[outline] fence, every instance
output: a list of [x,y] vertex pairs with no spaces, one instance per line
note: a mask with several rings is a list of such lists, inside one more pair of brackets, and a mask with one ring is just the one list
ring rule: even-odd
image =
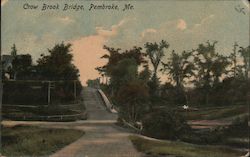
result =
[[40,105],[59,104],[68,103],[76,100],[80,94],[82,87],[80,82],[76,80],[68,81],[43,81],[23,80],[15,80],[11,81],[3,81],[3,104],[11,104],[36,105]]
[[84,112],[79,114],[65,115],[57,115],[45,116],[41,116],[35,115],[37,116],[23,115],[22,116],[16,115],[7,115],[3,116],[4,119],[19,120],[32,121],[36,120],[37,121],[64,121],[62,122],[68,121],[85,120],[87,119],[87,115],[86,111]]

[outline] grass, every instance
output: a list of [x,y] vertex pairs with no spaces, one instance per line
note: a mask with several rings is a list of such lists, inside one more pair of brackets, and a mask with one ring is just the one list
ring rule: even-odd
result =
[[137,136],[129,136],[130,139],[138,151],[142,152],[146,154],[149,154],[153,156],[162,155],[173,155],[177,156],[194,157],[234,157],[243,155],[245,152],[234,150],[228,148],[216,146],[203,146],[192,144],[182,142],[172,141],[164,140],[166,141],[159,141],[147,139]]
[[198,111],[190,111],[184,114],[183,115],[189,120],[213,120],[224,119],[232,117],[239,116],[244,114],[248,114],[249,113],[249,109],[248,105],[244,105],[240,106],[229,106],[218,108],[213,107],[207,108],[202,108]]
[[[81,119],[86,119],[84,114],[86,110],[83,104],[81,102],[80,104],[62,105],[39,106],[32,107],[22,106],[3,105],[2,108],[2,117],[7,119],[20,120],[45,120],[47,119],[43,117],[49,116],[64,115],[75,115],[80,114],[83,116],[79,116],[68,118],[66,118],[66,120],[68,119],[72,121],[72,120]],[[64,121],[59,118],[58,120],[58,118],[53,121]],[[51,121],[53,120],[52,118]]]
[[8,127],[2,127],[1,132],[2,141],[1,154],[5,156],[42,156],[49,155],[53,153],[83,136],[84,132],[83,131],[67,129],[53,129],[43,128],[32,126],[26,126],[18,125],[20,126]]

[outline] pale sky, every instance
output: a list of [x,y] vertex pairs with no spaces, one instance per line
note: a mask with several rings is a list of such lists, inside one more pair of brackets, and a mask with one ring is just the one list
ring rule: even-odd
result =
[[[214,0],[203,1],[199,0],[180,0],[176,1],[172,0],[154,0],[112,1],[62,0],[1,0],[2,18],[2,28],[1,32],[2,46],[2,54],[9,54],[14,42],[19,53],[28,53],[32,55],[34,63],[42,53],[47,53],[47,49],[52,47],[57,43],[66,42],[73,43],[72,52],[74,56],[74,61],[80,71],[82,83],[85,83],[87,79],[94,79],[99,77],[98,73],[94,68],[105,64],[105,60],[99,58],[107,52],[103,48],[103,44],[117,48],[129,49],[135,46],[142,46],[147,42],[158,42],[163,39],[171,45],[166,52],[165,60],[173,49],[177,52],[197,48],[198,44],[208,41],[218,40],[217,51],[222,54],[228,54],[232,52],[233,43],[237,41],[239,45],[244,46],[249,45],[249,2],[242,0],[222,0],[218,1]],[[72,4],[84,5],[84,11],[65,11],[59,10],[41,11],[41,8],[44,3],[48,4],[59,4],[62,9],[65,3]],[[116,4],[120,6],[120,11],[105,11],[101,10],[87,11],[91,3],[96,4]],[[37,10],[23,9],[24,3],[27,3],[39,6]],[[123,5],[129,3],[134,6],[134,10],[126,11],[121,11]],[[235,8],[242,8],[245,13],[237,12]]]

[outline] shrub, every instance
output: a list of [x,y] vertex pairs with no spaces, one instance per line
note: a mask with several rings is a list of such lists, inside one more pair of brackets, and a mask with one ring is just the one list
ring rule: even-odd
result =
[[142,122],[143,126],[143,131],[142,129],[143,134],[144,134],[151,137],[162,139],[170,139],[174,140],[179,138],[183,135],[181,134],[185,134],[190,131],[190,128],[187,123],[185,119],[176,111],[169,109],[171,110],[162,110],[154,111],[148,114],[143,118]]
[[236,118],[233,122],[228,128],[224,130],[224,134],[227,136],[232,137],[245,137],[249,135],[248,117],[248,115],[245,116]]
[[146,85],[139,81],[132,81],[127,84],[121,87],[118,92],[116,99],[119,104],[119,117],[124,119],[127,121],[131,122],[135,122],[139,120],[141,120],[141,118],[145,111],[148,107],[147,100],[149,96],[148,91],[148,89]]

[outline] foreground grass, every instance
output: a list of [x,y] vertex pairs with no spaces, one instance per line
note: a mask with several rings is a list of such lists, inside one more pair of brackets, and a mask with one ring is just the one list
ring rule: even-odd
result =
[[171,141],[158,141],[147,139],[137,136],[129,136],[130,139],[138,151],[148,154],[153,155],[173,155],[189,157],[233,157],[240,156],[244,154],[244,152],[236,151],[237,150],[232,150],[228,148],[221,147],[203,146],[196,145],[187,143]]
[[53,129],[43,128],[31,126],[17,126],[9,128],[7,127],[2,127],[1,132],[2,141],[1,154],[7,156],[40,156],[49,155],[69,144],[81,137],[84,133],[84,132],[78,130],[62,129]]

